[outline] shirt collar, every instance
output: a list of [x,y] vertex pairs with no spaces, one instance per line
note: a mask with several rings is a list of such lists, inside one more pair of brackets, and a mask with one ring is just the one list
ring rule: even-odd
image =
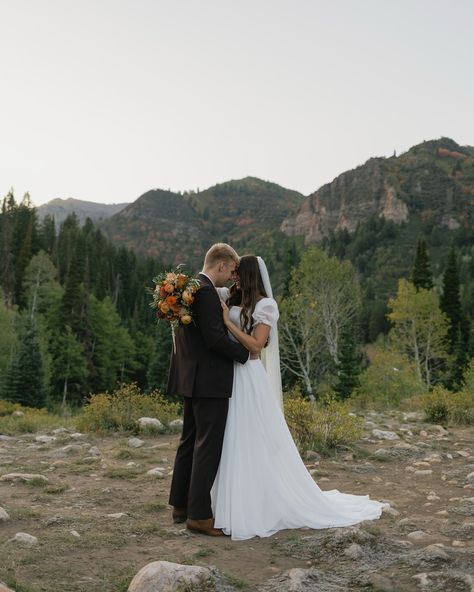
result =
[[202,275],[208,278],[211,282],[214,287],[215,287],[215,285],[213,281],[207,274],[202,271],[201,270],[200,275]]

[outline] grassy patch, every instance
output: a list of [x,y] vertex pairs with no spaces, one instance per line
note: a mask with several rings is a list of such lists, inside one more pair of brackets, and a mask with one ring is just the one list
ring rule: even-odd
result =
[[216,552],[214,549],[207,547],[203,547],[198,550],[198,551],[194,553],[193,557],[196,559],[207,557],[216,554]]

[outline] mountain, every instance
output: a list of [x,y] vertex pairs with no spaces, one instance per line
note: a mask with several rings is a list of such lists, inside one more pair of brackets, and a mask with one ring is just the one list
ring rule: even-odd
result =
[[64,199],[58,198],[50,201],[42,205],[37,208],[39,220],[41,221],[48,215],[53,216],[57,228],[65,220],[73,211],[77,216],[82,225],[88,217],[93,221],[97,221],[108,218],[121,210],[128,205],[128,203],[112,204],[104,204],[70,198]]
[[121,211],[100,224],[101,229],[112,241],[123,244],[141,254],[157,258],[170,264],[176,264],[184,261],[193,264],[201,258],[210,244],[220,241],[229,242],[237,248],[246,246],[270,232],[275,232],[285,238],[279,229],[284,219],[297,211],[305,199],[302,194],[253,177],[247,177],[240,180],[234,180],[213,186],[203,191],[180,194],[157,189],[148,191]]
[[381,217],[399,224],[418,218],[425,224],[453,230],[460,228],[474,229],[474,147],[460,145],[448,138],[442,138],[417,145],[398,157],[382,158],[371,158],[364,164],[352,170],[343,173],[307,197],[296,215],[287,217],[280,228],[287,236],[303,235],[306,244],[320,242],[332,232],[345,229],[349,232],[354,232],[358,225],[365,222],[372,216]]

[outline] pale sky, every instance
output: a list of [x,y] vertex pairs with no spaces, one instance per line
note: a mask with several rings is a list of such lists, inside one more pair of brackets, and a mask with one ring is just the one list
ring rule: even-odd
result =
[[178,190],[203,189],[223,181],[253,175],[308,194],[344,171],[363,163],[372,156],[390,156],[426,139],[448,136],[460,143],[474,145],[474,2],[468,0],[157,0],[0,0],[0,198],[13,186],[18,199],[28,190],[37,205],[61,196],[107,203],[132,201],[151,188]]

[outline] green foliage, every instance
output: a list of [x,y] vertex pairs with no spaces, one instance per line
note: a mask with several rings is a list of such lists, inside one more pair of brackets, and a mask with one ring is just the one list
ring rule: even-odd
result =
[[102,393],[91,396],[78,420],[78,429],[91,432],[112,431],[126,431],[136,433],[138,429],[137,420],[141,417],[153,417],[158,419],[165,425],[180,415],[181,411],[181,406],[168,400],[157,391],[153,391],[148,394],[144,394],[135,383],[121,385],[118,389],[111,393]]
[[75,419],[48,412],[47,409],[37,409],[29,407],[24,407],[18,406],[13,411],[21,411],[22,415],[3,414],[1,411],[5,402],[0,401],[0,433],[11,435],[30,433],[47,432],[60,427],[72,427]]
[[446,348],[446,336],[448,329],[448,320],[445,314],[439,309],[439,299],[437,294],[434,290],[418,289],[411,283],[401,278],[398,285],[397,297],[389,299],[389,307],[392,311],[387,315],[393,325],[390,335],[390,339],[393,349],[407,356],[414,365],[419,378],[425,383],[428,388],[439,380],[438,372],[443,361],[448,355]]
[[425,240],[419,238],[417,245],[417,250],[412,276],[412,282],[417,289],[421,288],[430,290],[433,286],[433,280],[428,257]]
[[424,410],[428,421],[436,423],[446,424],[449,418],[450,404],[453,394],[449,391],[440,385],[436,385],[431,392],[426,395],[423,400]]
[[345,327],[342,333],[341,337],[339,359],[337,366],[337,382],[334,387],[334,390],[339,399],[347,399],[359,384],[359,376],[361,372],[360,361],[360,356],[357,350],[357,342],[355,332],[351,327]]
[[371,355],[370,365],[360,374],[360,384],[351,397],[351,404],[358,409],[382,409],[398,408],[402,401],[422,394],[426,392],[426,387],[420,379],[413,364],[402,354],[382,348],[376,348]]
[[35,323],[28,317],[23,328],[18,349],[14,354],[6,374],[4,386],[4,398],[10,401],[19,403],[33,407],[40,407],[44,405],[45,401],[45,391],[43,362]]

